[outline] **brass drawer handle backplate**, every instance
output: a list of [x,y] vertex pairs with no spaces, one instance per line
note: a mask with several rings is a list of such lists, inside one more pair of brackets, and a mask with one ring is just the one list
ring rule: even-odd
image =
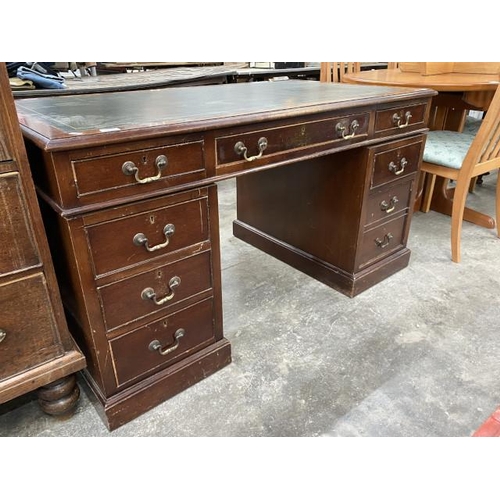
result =
[[140,184],[146,184],[160,179],[162,174],[162,170],[168,165],[168,158],[164,155],[159,155],[155,161],[155,165],[158,173],[154,176],[143,178],[141,179],[139,176],[139,169],[134,162],[130,161],[126,161],[122,166],[122,172],[126,175],[134,175],[136,180]]
[[160,341],[154,339],[149,345],[149,349],[152,351],[157,351],[160,355],[164,356],[169,354],[174,351],[179,347],[180,340],[185,334],[185,330],[181,328],[175,332],[174,337],[174,343],[167,347],[162,348]]
[[405,119],[405,123],[401,123],[401,122],[403,118],[402,111],[401,114],[397,113],[394,114],[392,118],[394,124],[399,128],[404,128],[408,126],[411,118],[412,118],[412,115],[410,111],[407,111],[404,115]]
[[240,141],[235,144],[234,149],[235,153],[239,156],[243,155],[244,159],[249,162],[256,160],[261,158],[265,149],[266,149],[268,145],[268,140],[264,137],[259,138],[257,145],[259,153],[258,155],[248,157],[247,154],[248,150],[244,143]]
[[380,238],[376,238],[375,241],[376,245],[381,248],[384,248],[388,246],[393,238],[393,236],[391,233],[387,233],[382,240]]
[[165,242],[150,247],[148,239],[144,233],[137,233],[133,238],[133,243],[137,246],[144,246],[148,252],[153,252],[164,248],[168,246],[170,241],[170,237],[174,234],[175,230],[175,226],[172,224],[168,224],[163,228],[163,232],[165,236]]
[[346,130],[347,130],[346,126],[341,123],[337,123],[336,128],[335,128],[338,136],[345,140],[350,139],[354,137],[356,133],[356,131],[359,127],[360,126],[358,121],[357,120],[353,120],[350,124],[349,126],[350,134],[346,135]]
[[181,284],[181,280],[179,276],[175,276],[170,279],[169,284],[170,293],[160,299],[157,299],[155,290],[149,287],[144,289],[141,293],[141,298],[144,300],[150,300],[154,302],[154,304],[160,306],[173,299],[175,294],[175,289]]
[[6,339],[7,334],[5,330],[1,329],[0,330],[0,342],[1,342]]
[[395,175],[401,175],[404,171],[407,165],[408,165],[408,161],[404,157],[399,161],[399,165],[398,166],[395,162],[391,161],[388,166],[389,171],[393,173]]

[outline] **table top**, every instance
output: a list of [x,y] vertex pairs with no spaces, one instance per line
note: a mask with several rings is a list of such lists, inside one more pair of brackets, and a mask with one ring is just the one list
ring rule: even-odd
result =
[[184,67],[160,69],[145,71],[98,75],[94,77],[90,76],[82,77],[69,77],[65,79],[66,89],[58,89],[14,90],[13,94],[16,99],[32,97],[44,97],[48,96],[82,94],[104,92],[110,92],[156,88],[186,84],[194,84],[200,82],[212,81],[218,78],[222,83],[225,78],[237,75],[238,68],[230,66],[204,66],[200,67]]
[[477,74],[465,73],[449,73],[425,76],[415,72],[403,72],[399,69],[384,69],[380,70],[364,71],[344,75],[344,81],[350,83],[356,83],[374,85],[402,86],[409,87],[429,88],[441,92],[470,91],[474,91],[495,90],[500,82],[498,75]]
[[361,85],[334,84],[303,80],[287,80],[289,81],[243,83],[228,85],[178,87],[128,92],[105,93],[36,98],[30,98],[16,101],[19,120],[25,134],[48,150],[59,149],[62,143],[73,142],[96,144],[119,141],[131,136],[157,136],[172,133],[192,132],[285,118],[373,105],[405,99],[431,96],[435,92],[423,89]]
[[13,90],[14,97],[18,99],[64,95],[113,92],[200,84],[225,83],[233,80],[284,77],[309,76],[319,78],[320,68],[315,66],[300,68],[275,69],[267,68],[250,68],[237,65],[219,65],[215,66],[186,67],[185,66],[124,73],[104,74],[96,76],[76,77],[68,76],[65,80],[66,89]]

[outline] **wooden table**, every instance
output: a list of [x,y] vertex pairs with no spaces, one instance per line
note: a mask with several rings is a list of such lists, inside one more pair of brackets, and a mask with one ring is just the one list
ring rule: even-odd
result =
[[495,75],[463,73],[448,73],[426,76],[416,72],[404,71],[397,69],[383,69],[364,72],[363,71],[344,75],[344,81],[350,83],[404,87],[430,88],[440,93],[433,99],[434,113],[431,112],[429,127],[436,130],[462,130],[466,109],[486,109],[499,83],[499,76]]
[[[344,80],[349,83],[377,85],[398,87],[429,88],[438,91],[438,95],[434,97],[428,127],[432,130],[449,130],[462,131],[467,110],[486,110],[499,83],[499,75],[460,73],[448,73],[433,75],[422,75],[418,72],[402,71],[398,69],[384,69],[365,72],[358,72],[345,75]],[[443,178],[437,178],[430,209],[451,216],[453,189],[448,189],[448,180]],[[466,207],[464,215],[465,220],[487,228],[495,228],[495,220],[489,216]]]
[[[223,336],[217,181],[237,176],[237,219],[233,227],[234,235],[351,297],[409,265],[410,250],[406,247],[431,98],[434,91],[337,84],[326,85],[314,81],[290,80],[17,100],[17,107],[45,217],[60,285],[72,330],[87,357],[86,378],[107,424],[112,430],[230,363],[230,344]],[[413,119],[408,126],[399,128],[393,118],[411,111]]]

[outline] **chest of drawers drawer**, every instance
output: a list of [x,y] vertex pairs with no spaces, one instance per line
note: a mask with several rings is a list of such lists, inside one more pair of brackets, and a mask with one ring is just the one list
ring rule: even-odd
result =
[[209,298],[188,308],[183,309],[109,341],[113,360],[117,386],[138,380],[181,360],[215,341],[213,314],[213,299]]
[[2,135],[0,135],[0,161],[12,160],[12,156],[10,152],[10,146],[7,144],[6,137]]
[[19,173],[14,171],[9,173],[0,174],[0,239],[1,243],[0,250],[0,276],[40,265],[40,258],[33,234]]
[[228,169],[249,166],[265,165],[273,162],[282,161],[293,158],[299,154],[304,154],[305,149],[318,150],[330,148],[334,145],[366,139],[369,131],[370,113],[365,113],[355,114],[304,122],[299,124],[276,126],[262,126],[255,130],[244,128],[239,132],[226,136],[222,135],[216,138],[217,169]]
[[375,262],[400,249],[404,248],[407,236],[407,226],[408,218],[407,214],[402,214],[364,232],[361,243],[358,259],[358,268],[361,269]]
[[9,282],[0,286],[0,311],[2,311],[0,318],[0,380],[21,373],[64,354],[64,350],[59,340],[59,336],[50,301],[46,282],[42,273],[38,273],[29,277]]
[[399,141],[395,141],[379,146],[369,147],[370,154],[371,172],[370,188],[375,188],[385,184],[405,177],[416,173],[420,164],[423,153],[424,137],[418,137]]
[[108,331],[136,320],[155,314],[183,303],[187,300],[212,289],[211,256],[210,251],[205,251],[187,258],[157,267],[151,271],[140,273],[98,288],[98,292],[102,306],[105,323]]
[[209,213],[207,188],[160,197],[152,201],[138,203],[131,206],[103,211],[97,215],[85,216],[85,229],[92,257],[94,272],[96,277],[118,270],[135,266],[153,258],[157,258],[205,241],[209,240]]

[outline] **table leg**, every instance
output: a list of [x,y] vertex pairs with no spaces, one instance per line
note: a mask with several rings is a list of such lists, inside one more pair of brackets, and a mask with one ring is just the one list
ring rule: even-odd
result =
[[[441,177],[436,177],[434,192],[430,206],[431,210],[436,211],[451,216],[453,195],[454,189],[448,187],[449,180]],[[495,220],[491,217],[485,214],[466,207],[464,213],[464,220],[489,229],[496,228]]]

